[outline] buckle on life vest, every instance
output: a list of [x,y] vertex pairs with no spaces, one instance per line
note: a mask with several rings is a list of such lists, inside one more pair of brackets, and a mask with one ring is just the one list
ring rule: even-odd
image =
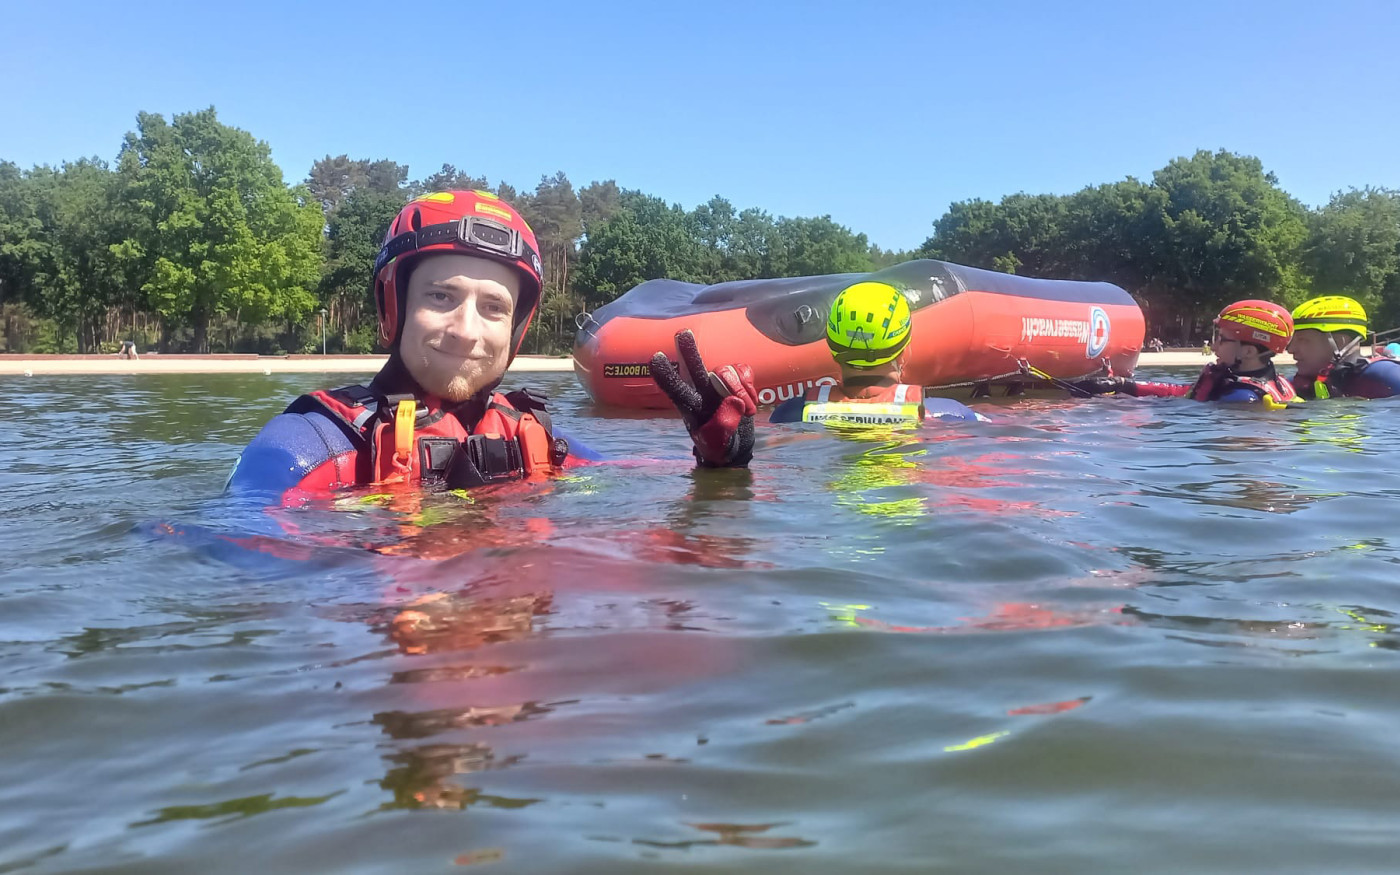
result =
[[526,473],[519,443],[496,435],[471,435],[458,444],[459,450],[454,456],[444,478],[449,488],[467,488],[505,481],[519,479]]
[[449,437],[424,437],[419,439],[420,457],[420,478],[425,482],[441,481],[447,479],[448,474],[461,451],[461,442],[457,439]]

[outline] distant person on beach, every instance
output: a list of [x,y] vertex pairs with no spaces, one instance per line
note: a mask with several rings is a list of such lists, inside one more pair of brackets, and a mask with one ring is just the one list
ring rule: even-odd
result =
[[121,345],[118,356],[124,359],[139,360],[139,356],[137,352],[135,344],[133,340],[124,340]]
[[[555,431],[542,399],[526,390],[504,393],[496,391],[541,301],[542,271],[535,234],[514,208],[485,190],[427,193],[404,206],[391,224],[374,266],[373,285],[381,341],[391,356],[369,384],[304,394],[268,423],[243,452],[227,487],[237,493],[275,493],[285,504],[347,486],[400,484],[455,489],[544,477],[595,455]],[[695,386],[686,383],[678,366],[661,353],[651,362],[651,375],[681,410],[701,467],[742,467],[751,459],[757,397],[747,365],[706,369],[690,331],[677,334],[677,349]]]
[[1118,377],[1099,377],[1080,381],[1072,385],[1092,394],[1118,393],[1139,397],[1189,397],[1195,400],[1255,403],[1261,402],[1270,407],[1281,406],[1297,398],[1292,385],[1276,371],[1271,358],[1286,348],[1293,333],[1293,320],[1288,310],[1272,302],[1257,300],[1245,300],[1228,305],[1217,316],[1211,347],[1218,359],[1205,367],[1195,383],[1189,385],[1141,381]]
[[1400,394],[1400,363],[1380,352],[1369,358],[1362,354],[1361,346],[1368,333],[1368,317],[1362,305],[1352,298],[1341,296],[1322,296],[1305,302],[1293,311],[1295,333],[1288,347],[1299,367],[1293,381],[1301,397],[1323,399],[1337,397],[1385,398]]
[[840,384],[818,386],[775,407],[769,421],[775,423],[806,422],[919,425],[927,419],[985,420],[966,406],[950,399],[924,398],[921,387],[902,383],[903,355],[912,337],[912,317],[908,298],[896,288],[883,282],[859,282],[843,290],[833,302],[827,323],[827,344],[840,370]]

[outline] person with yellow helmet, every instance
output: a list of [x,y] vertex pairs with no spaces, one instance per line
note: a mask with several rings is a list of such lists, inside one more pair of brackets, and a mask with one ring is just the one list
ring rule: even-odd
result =
[[1287,308],[1268,301],[1250,299],[1233,303],[1221,310],[1215,321],[1211,346],[1217,360],[1207,365],[1194,383],[1190,385],[1142,381],[1119,377],[1098,377],[1076,382],[1074,386],[1091,394],[1119,393],[1139,397],[1147,396],[1189,397],[1195,400],[1254,403],[1262,402],[1266,407],[1280,407],[1298,397],[1291,383],[1276,371],[1271,358],[1286,348],[1295,328]]
[[920,425],[927,417],[973,421],[983,418],[961,403],[947,399],[925,399],[921,387],[902,383],[903,354],[912,339],[912,315],[907,295],[888,283],[865,281],[848,286],[834,299],[827,321],[827,344],[841,372],[839,385],[822,385],[775,407],[770,422],[813,422],[882,425]]
[[1359,302],[1349,297],[1330,295],[1309,299],[1293,311],[1295,332],[1288,348],[1293,355],[1298,369],[1293,381],[1302,397],[1323,399],[1337,397],[1383,398],[1400,394],[1400,363],[1384,355],[1369,359],[1361,354],[1360,348],[1368,333],[1366,311]]

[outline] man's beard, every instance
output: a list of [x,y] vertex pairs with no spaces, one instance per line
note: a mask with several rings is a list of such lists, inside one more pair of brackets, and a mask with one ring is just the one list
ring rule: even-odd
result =
[[472,362],[470,367],[449,376],[433,372],[425,360],[421,359],[408,369],[415,380],[426,393],[439,397],[446,403],[456,404],[467,400],[483,390],[497,383],[503,375],[504,367],[500,368],[501,374],[493,373],[498,369],[483,362]]

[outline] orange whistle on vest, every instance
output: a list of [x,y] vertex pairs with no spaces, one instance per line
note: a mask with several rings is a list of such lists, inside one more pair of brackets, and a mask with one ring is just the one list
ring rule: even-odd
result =
[[411,469],[411,460],[416,412],[416,402],[412,399],[406,399],[399,402],[396,409],[395,420],[395,445],[394,460],[395,466],[407,471]]

